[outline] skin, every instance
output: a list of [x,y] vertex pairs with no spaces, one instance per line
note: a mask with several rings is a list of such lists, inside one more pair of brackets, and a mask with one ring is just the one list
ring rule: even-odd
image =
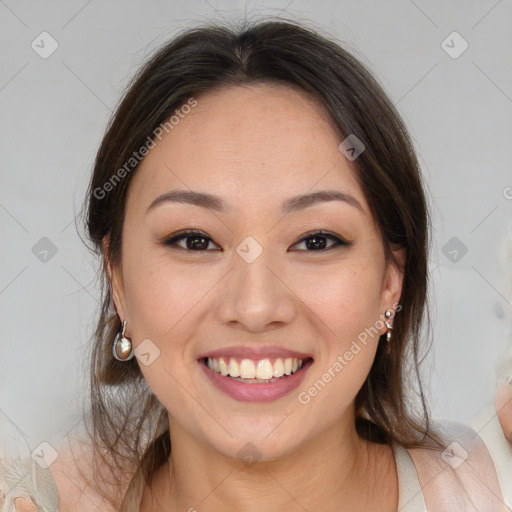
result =
[[509,376],[510,382],[505,381],[501,383],[496,395],[495,402],[498,418],[505,437],[506,437],[508,441],[512,443],[512,376]]
[[37,508],[33,502],[30,498],[20,497],[21,498],[17,498],[14,500],[15,510],[17,512],[37,512]]
[[[157,498],[162,510],[232,511],[335,510],[339,512],[365,510],[397,511],[398,502],[397,473],[391,448],[360,440],[354,426],[354,399],[370,371],[379,339],[375,335],[361,350],[307,405],[299,402],[296,395],[312,386],[361,333],[399,302],[403,276],[396,267],[385,262],[383,246],[352,165],[338,149],[341,140],[321,106],[301,92],[282,85],[253,85],[220,89],[197,97],[198,105],[148,153],[131,182],[126,204],[121,267],[109,268],[115,305],[135,348],[146,338],[157,346],[161,354],[148,366],[138,363],[150,387],[168,411],[172,454],[167,465],[160,469],[154,479]],[[314,362],[299,390],[271,403],[241,403],[212,387],[196,361],[201,353],[231,345],[269,345],[274,344],[312,354]],[[176,188],[213,193],[224,198],[233,210],[228,213],[213,212],[190,204],[165,203],[146,214],[147,207],[159,195]],[[340,201],[320,202],[302,211],[281,215],[280,203],[294,195],[325,189],[343,190],[357,199],[363,210]],[[159,241],[187,228],[200,230],[212,240],[206,249],[186,250],[186,240],[177,243],[182,249],[162,245]],[[328,230],[354,244],[322,251],[298,241],[317,228]],[[262,254],[249,265],[235,250],[250,235],[264,248]],[[249,468],[236,454],[248,441],[257,447],[262,458]],[[149,490],[144,490],[142,510],[150,510]],[[396,249],[396,255],[403,263],[405,251]]]

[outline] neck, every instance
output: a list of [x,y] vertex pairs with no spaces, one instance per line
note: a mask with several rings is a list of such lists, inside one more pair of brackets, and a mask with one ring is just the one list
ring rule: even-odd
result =
[[[377,503],[379,510],[397,510],[398,496],[394,458],[390,447],[373,443],[360,439],[351,420],[337,424],[299,446],[287,455],[273,460],[264,460],[251,463],[227,457],[197,439],[170,418],[170,431],[172,452],[168,464],[160,470],[155,478],[155,497],[163,510],[212,511],[218,512],[240,510],[245,512],[331,509],[340,512],[373,509],[371,505]],[[383,503],[383,496],[388,496],[389,502]]]

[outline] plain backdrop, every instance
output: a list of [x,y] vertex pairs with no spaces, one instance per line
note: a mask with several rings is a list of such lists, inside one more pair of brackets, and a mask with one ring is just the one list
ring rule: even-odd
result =
[[281,15],[292,19],[310,21],[354,53],[377,77],[403,117],[411,133],[429,189],[434,224],[431,275],[433,348],[422,368],[433,417],[467,421],[493,400],[497,382],[497,368],[511,346],[512,289],[499,259],[500,246],[510,229],[512,217],[512,55],[512,1],[373,1],[285,0],[267,4],[257,1],[172,0],[132,1],[65,0],[44,2],[8,0],[0,2],[0,419],[19,431],[31,448],[44,440],[57,440],[80,422],[86,378],[83,371],[83,348],[90,342],[99,305],[99,292],[95,276],[97,262],[81,241],[75,223],[89,179],[93,160],[109,117],[131,76],[158,45],[194,23]]

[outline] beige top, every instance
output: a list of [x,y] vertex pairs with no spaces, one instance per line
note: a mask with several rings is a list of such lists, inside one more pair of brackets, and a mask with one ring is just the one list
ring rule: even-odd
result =
[[395,456],[395,461],[397,469],[399,495],[398,510],[401,512],[427,512],[427,510],[417,471],[409,453],[405,448],[397,444],[392,445]]

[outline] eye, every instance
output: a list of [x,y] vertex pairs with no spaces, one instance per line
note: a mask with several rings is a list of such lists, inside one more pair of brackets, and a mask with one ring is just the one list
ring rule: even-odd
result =
[[[213,240],[205,234],[200,231],[194,230],[187,230],[181,232],[170,238],[163,241],[163,244],[167,246],[177,246],[183,249],[198,252],[205,252],[200,250],[208,247],[209,242],[213,242]],[[183,241],[181,240],[186,240],[185,247],[177,245],[177,242]]]
[[[166,246],[175,246],[187,250],[195,252],[203,252],[213,240],[203,232],[195,230],[185,230],[161,242]],[[295,246],[301,243],[306,243],[306,247],[315,250],[306,252],[321,252],[330,250],[337,246],[349,246],[353,244],[329,232],[321,231],[316,231],[303,238],[294,244]],[[334,242],[332,245],[326,248],[326,242],[327,238]],[[177,243],[186,240],[184,247]]]
[[[305,251],[308,252],[322,252],[330,250],[338,246],[348,246],[352,245],[352,242],[349,242],[329,232],[323,231],[316,231],[301,239],[295,245],[302,243],[306,243],[306,247],[318,249],[313,251]],[[326,248],[326,238],[335,242],[332,245]]]

